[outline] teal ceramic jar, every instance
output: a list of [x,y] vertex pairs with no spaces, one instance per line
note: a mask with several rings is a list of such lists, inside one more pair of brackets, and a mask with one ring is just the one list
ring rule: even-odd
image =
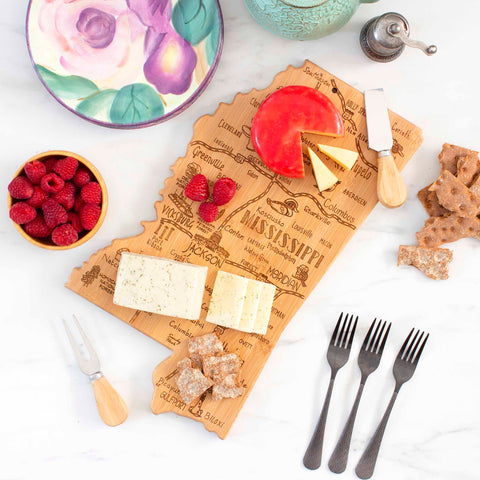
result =
[[373,3],[379,0],[244,0],[247,7],[253,17],[266,29],[276,34],[287,38],[301,40],[311,40],[321,38],[338,30],[348,22],[361,3]]

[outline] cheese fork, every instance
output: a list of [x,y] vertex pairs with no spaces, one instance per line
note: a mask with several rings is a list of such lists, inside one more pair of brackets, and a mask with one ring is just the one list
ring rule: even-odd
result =
[[108,426],[116,426],[124,422],[128,415],[128,410],[124,401],[117,392],[110,384],[104,376],[100,369],[100,363],[98,357],[75,315],[73,315],[74,321],[80,333],[89,356],[85,358],[81,351],[81,345],[76,342],[71,332],[64,319],[63,322],[68,337],[80,368],[83,373],[89,376],[94,391],[97,407],[101,418]]

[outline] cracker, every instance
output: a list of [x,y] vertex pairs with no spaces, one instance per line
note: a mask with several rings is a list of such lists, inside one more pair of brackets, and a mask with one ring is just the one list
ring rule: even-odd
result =
[[480,173],[473,182],[471,186],[470,187],[470,191],[475,195],[480,196]]
[[203,358],[210,356],[214,356],[218,354],[223,353],[223,347],[222,343],[214,333],[210,333],[205,335],[191,338],[188,345],[188,350],[190,357],[195,364],[201,367],[203,362]]
[[437,194],[434,192],[429,190],[432,184],[430,184],[419,191],[417,195],[420,201],[429,215],[432,217],[439,217],[444,215],[448,213],[448,210],[441,206],[438,200]]
[[473,184],[474,179],[480,171],[480,160],[477,153],[476,155],[475,151],[473,154],[458,158],[457,169],[457,173],[456,175],[460,182],[469,187]]
[[235,398],[242,395],[245,389],[237,386],[235,374],[231,374],[226,376],[221,383],[214,385],[212,391],[212,396],[213,400],[219,400],[225,398]]
[[448,267],[453,258],[453,252],[447,249],[410,246],[405,246],[403,245],[399,247],[398,260],[397,265],[410,265],[415,267],[428,277],[437,280],[444,280],[449,278],[448,271]]
[[463,217],[473,217],[479,214],[480,208],[480,197],[475,195],[449,171],[444,170],[436,181],[432,185],[429,190],[436,193],[440,204],[448,210]]
[[227,375],[238,375],[240,368],[240,360],[237,354],[232,353],[217,357],[208,357],[203,360],[203,372],[207,377],[212,379],[215,384],[221,383]]
[[441,152],[438,157],[442,168],[442,170],[446,170],[450,171],[454,176],[457,172],[457,165],[459,158],[469,155],[476,154],[478,155],[478,152],[464,148],[459,146],[448,144],[444,144]]
[[431,218],[426,221],[423,229],[416,234],[417,240],[421,247],[437,247],[445,243],[453,242],[462,238],[475,237],[480,234],[480,220],[475,217],[466,218],[453,214],[442,217]]
[[184,367],[179,373],[176,378],[176,382],[180,392],[180,395],[185,403],[189,404],[199,397],[214,384],[211,381],[203,375],[201,371],[197,369],[189,367]]

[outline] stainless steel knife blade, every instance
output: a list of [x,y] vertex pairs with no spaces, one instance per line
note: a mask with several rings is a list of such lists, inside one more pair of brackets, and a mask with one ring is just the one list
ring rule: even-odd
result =
[[387,108],[383,89],[374,89],[370,90],[366,90],[364,95],[365,99],[366,115],[369,148],[378,152],[385,151],[389,151],[393,145],[393,141],[390,121]]

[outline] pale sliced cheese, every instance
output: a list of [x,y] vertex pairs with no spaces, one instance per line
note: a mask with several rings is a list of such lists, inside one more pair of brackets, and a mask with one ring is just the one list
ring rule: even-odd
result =
[[208,268],[163,258],[144,255],[127,252],[122,252],[117,275],[113,300],[114,304],[138,310],[196,321],[200,316]]
[[264,283],[261,295],[254,326],[251,331],[253,333],[264,334],[267,332],[268,326],[270,319],[276,288],[274,285],[268,283]]
[[216,278],[207,316],[205,321],[230,328],[237,328],[240,322],[246,295],[248,281],[246,278],[223,271],[219,271]]
[[345,149],[338,147],[328,146],[330,145],[317,144],[319,150],[341,166],[349,170],[353,167],[358,158],[358,152]]
[[245,301],[243,307],[240,322],[237,328],[239,331],[251,332],[254,326],[260,301],[262,291],[265,284],[256,280],[248,279]]
[[338,182],[338,178],[332,173],[312,150],[308,148],[309,153],[315,177],[318,187],[320,191],[326,190],[334,185]]

